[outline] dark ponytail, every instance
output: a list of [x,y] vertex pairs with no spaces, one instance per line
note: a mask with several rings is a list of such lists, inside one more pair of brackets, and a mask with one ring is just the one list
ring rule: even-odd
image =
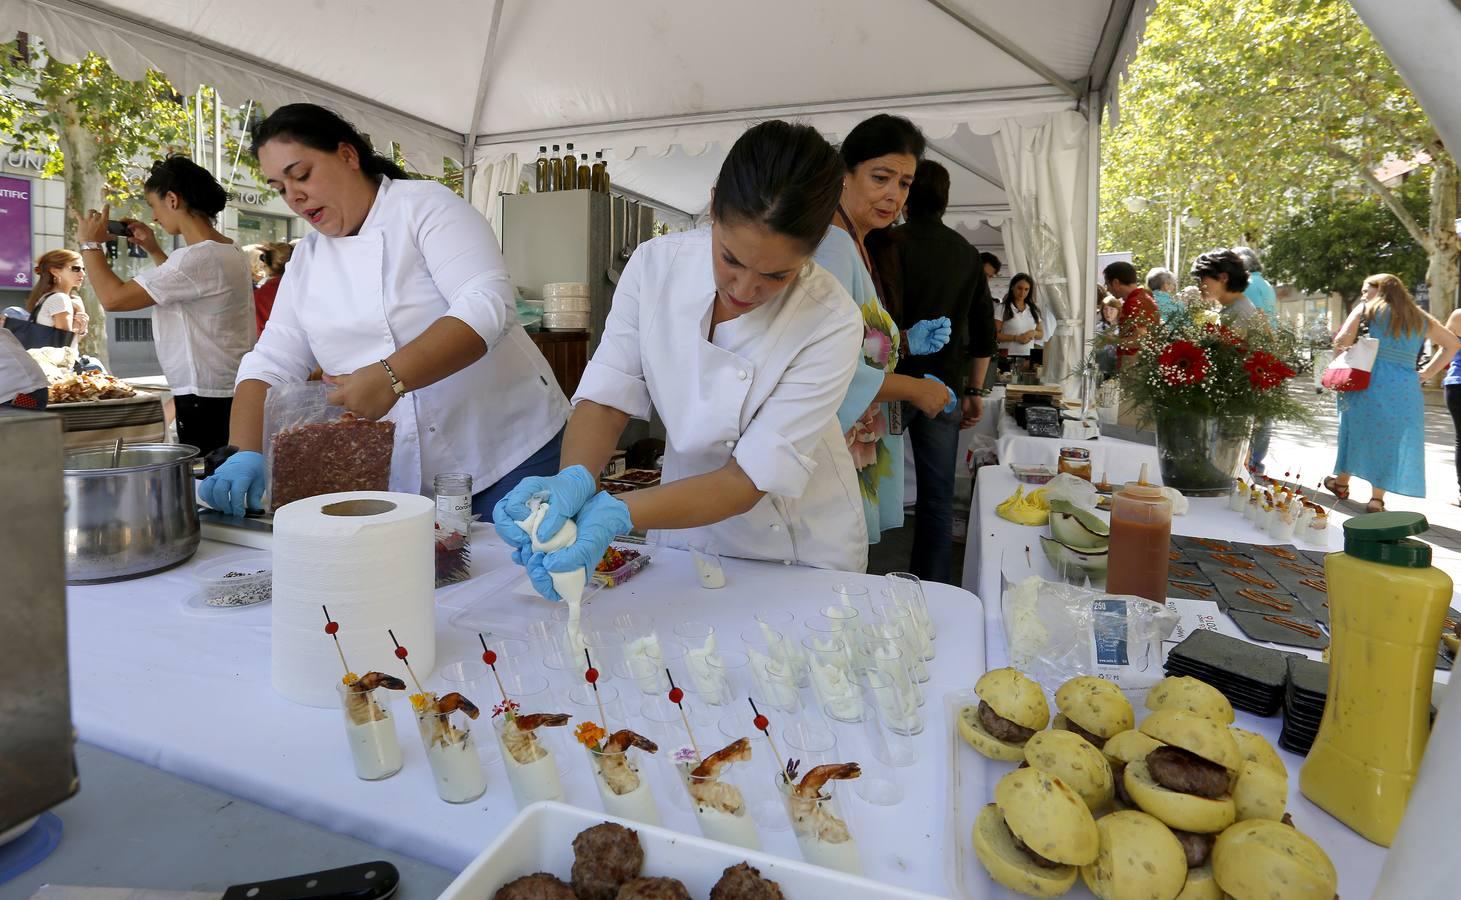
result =
[[803,244],[810,251],[818,246],[828,230],[841,196],[843,167],[836,151],[814,128],[771,119],[747,130],[733,145],[717,177],[710,213],[717,221],[755,222]]
[[280,139],[290,141],[327,153],[335,153],[341,144],[348,144],[355,148],[360,159],[361,170],[373,181],[378,182],[383,175],[397,181],[411,178],[400,166],[387,157],[375,152],[365,138],[344,118],[325,107],[308,103],[295,103],[280,107],[252,128],[250,152],[257,158],[260,148],[271,140]]
[[212,222],[225,207],[228,200],[228,193],[208,171],[187,157],[180,155],[172,155],[163,160],[154,161],[144,182],[144,191],[161,197],[169,193],[175,194],[192,213],[205,217]]
[[1022,272],[1013,276],[1009,283],[1007,292],[1003,301],[1004,310],[1003,315],[1003,321],[1007,321],[1014,316],[1015,310],[1013,305],[1014,289],[1016,285],[1023,281],[1029,285],[1029,292],[1026,298],[1026,304],[1037,326],[1040,321],[1040,313],[1036,301],[1036,286],[1030,275]]

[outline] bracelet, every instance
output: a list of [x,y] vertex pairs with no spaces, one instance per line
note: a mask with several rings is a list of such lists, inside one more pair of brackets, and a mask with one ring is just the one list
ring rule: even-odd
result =
[[82,251],[94,251],[105,252],[105,245],[99,242],[89,241],[82,241],[79,248]]
[[393,392],[399,397],[405,395],[407,390],[403,383],[397,377],[389,363],[385,359],[381,359],[380,362],[390,379]]

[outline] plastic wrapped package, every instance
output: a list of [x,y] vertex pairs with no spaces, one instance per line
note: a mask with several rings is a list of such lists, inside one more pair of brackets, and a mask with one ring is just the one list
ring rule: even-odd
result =
[[1178,613],[1139,597],[1111,595],[1032,576],[1006,589],[1002,598],[1002,613],[1011,666],[1030,675],[1051,693],[1072,677],[1091,674],[1111,681],[1126,691],[1147,689],[1162,679],[1162,641],[1169,637],[1179,620]]
[[1084,509],[1095,510],[1097,506],[1098,493],[1096,487],[1088,480],[1066,473],[1059,473],[1044,486],[1046,501],[1064,500]]
[[389,491],[395,427],[393,422],[358,419],[348,414],[342,407],[330,405],[326,400],[331,387],[322,382],[308,382],[271,387],[265,403],[263,455],[265,459],[271,511],[302,498],[343,491]]

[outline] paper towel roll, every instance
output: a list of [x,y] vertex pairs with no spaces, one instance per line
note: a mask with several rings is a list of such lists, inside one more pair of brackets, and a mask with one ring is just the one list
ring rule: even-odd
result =
[[344,674],[333,640],[323,631],[326,621],[322,605],[339,625],[338,641],[353,672],[379,671],[401,677],[415,691],[404,666],[395,656],[388,628],[409,651],[410,664],[419,678],[426,679],[435,664],[435,633],[433,535],[435,505],[431,499],[417,495],[388,492],[342,492],[301,499],[279,509],[274,516],[271,680],[275,690],[288,699],[309,706],[330,707],[339,704],[335,687]]

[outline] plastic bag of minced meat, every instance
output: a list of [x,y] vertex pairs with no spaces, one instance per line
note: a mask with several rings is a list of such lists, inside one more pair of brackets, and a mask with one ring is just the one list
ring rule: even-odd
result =
[[270,388],[265,404],[263,452],[269,489],[268,507],[271,512],[293,501],[322,494],[347,491],[384,491],[389,489],[395,423],[354,418],[341,407],[326,402],[331,387],[323,382],[313,381]]

